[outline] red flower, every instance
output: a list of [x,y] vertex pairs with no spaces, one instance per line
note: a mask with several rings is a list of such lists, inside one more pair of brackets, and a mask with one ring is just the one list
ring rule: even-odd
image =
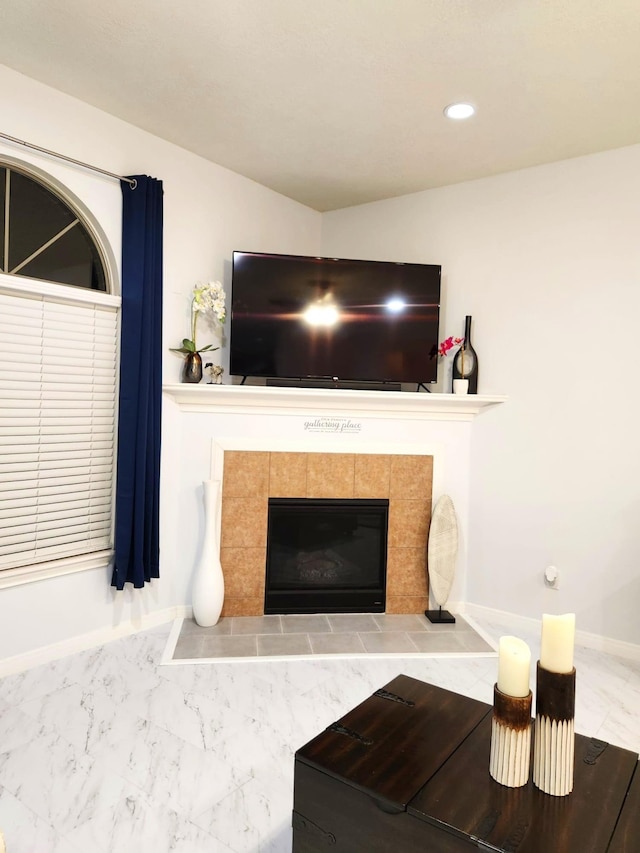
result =
[[444,357],[449,353],[451,349],[463,343],[464,338],[450,336],[439,344],[438,351],[439,355]]

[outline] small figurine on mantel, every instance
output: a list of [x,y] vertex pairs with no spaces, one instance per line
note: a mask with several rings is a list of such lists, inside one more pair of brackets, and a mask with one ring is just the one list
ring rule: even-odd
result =
[[207,384],[222,384],[222,377],[224,370],[220,365],[216,365],[212,363],[207,363],[204,368],[209,372],[210,380]]

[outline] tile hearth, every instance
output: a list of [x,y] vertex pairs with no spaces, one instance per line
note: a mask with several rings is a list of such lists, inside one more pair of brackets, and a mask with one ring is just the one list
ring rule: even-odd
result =
[[459,615],[455,624],[435,625],[422,615],[412,614],[305,614],[269,615],[257,617],[222,617],[216,626],[203,629],[191,619],[184,619],[173,651],[174,635],[170,638],[165,658],[176,663],[215,659],[222,660],[254,658],[308,658],[339,655],[400,655],[404,656],[438,654],[495,654],[495,649]]

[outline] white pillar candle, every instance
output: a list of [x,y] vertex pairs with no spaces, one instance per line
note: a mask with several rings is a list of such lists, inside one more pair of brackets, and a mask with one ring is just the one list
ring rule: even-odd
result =
[[530,669],[531,653],[529,647],[523,640],[512,636],[500,637],[499,644],[498,677],[497,684],[499,692],[512,697],[526,697],[530,689]]
[[568,614],[557,616],[543,614],[542,623],[540,665],[548,671],[558,673],[570,673],[573,668],[575,633],[575,614]]

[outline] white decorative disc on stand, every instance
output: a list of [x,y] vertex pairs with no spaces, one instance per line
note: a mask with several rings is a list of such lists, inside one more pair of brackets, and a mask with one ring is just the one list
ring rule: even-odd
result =
[[458,549],[458,532],[457,519],[453,503],[449,495],[443,495],[437,502],[432,515],[428,541],[428,560],[429,590],[430,594],[438,605],[439,610],[433,611],[425,611],[425,615],[433,622],[443,622],[452,623],[456,620],[448,611],[441,610],[448,599],[454,579],[455,573]]

